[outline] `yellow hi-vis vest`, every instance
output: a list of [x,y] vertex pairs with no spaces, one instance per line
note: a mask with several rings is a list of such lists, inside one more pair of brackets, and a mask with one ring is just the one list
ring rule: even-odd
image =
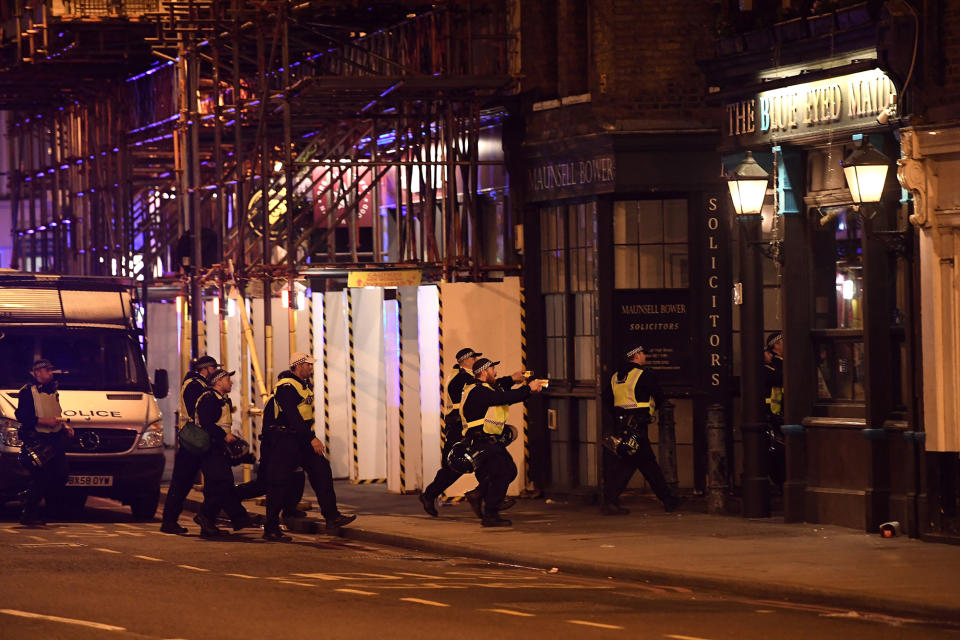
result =
[[[57,392],[52,393],[45,393],[40,391],[37,385],[33,384],[31,388],[35,411],[37,418],[60,418],[62,413]],[[36,430],[39,433],[54,433],[60,431],[63,425],[58,422],[55,427],[51,427],[37,423]]]
[[462,391],[460,402],[453,402],[449,392],[450,385],[459,373],[459,370],[455,369],[453,374],[447,378],[444,388],[444,415],[456,412],[456,413],[460,413],[460,408],[465,397]]
[[201,393],[197,401],[198,406],[204,397],[211,394],[218,398],[222,403],[220,416],[216,419],[216,424],[223,429],[226,434],[232,433],[232,404],[230,398],[223,395],[215,389],[211,387]]
[[651,405],[649,401],[645,402],[641,402],[636,399],[634,392],[637,383],[644,370],[639,368],[632,368],[628,373],[624,382],[618,381],[618,374],[615,372],[611,378],[611,385],[613,393],[615,407],[623,410],[650,409]]
[[765,400],[765,402],[769,407],[771,413],[778,416],[782,415],[783,409],[783,399],[784,395],[783,391],[783,387],[773,386],[771,389],[770,394]]
[[[487,410],[484,417],[468,422],[463,413],[463,409],[470,392],[479,385],[467,385],[464,389],[459,410],[463,427],[463,434],[466,434],[469,429],[483,426],[483,432],[494,435],[500,435],[503,431],[507,421],[509,412],[509,405],[491,405]],[[492,390],[495,389],[487,383],[482,383],[482,385]]]
[[[274,392],[276,394],[277,389],[282,385],[289,385],[294,388],[301,399],[297,406],[298,411],[303,419],[308,425],[312,425],[315,417],[314,410],[314,395],[312,390],[295,378],[284,377],[278,381]],[[279,406],[275,406],[276,414],[278,418],[280,413]],[[276,403],[276,396],[274,395],[273,402]]]
[[[202,377],[185,379],[181,384],[179,401],[178,422],[178,429],[182,428],[190,419],[190,412],[185,405],[184,396],[184,392],[189,384],[196,380],[202,384],[205,389],[209,387],[205,380]],[[200,395],[197,398],[198,402],[203,393],[202,391]],[[192,407],[194,413],[197,407]]]

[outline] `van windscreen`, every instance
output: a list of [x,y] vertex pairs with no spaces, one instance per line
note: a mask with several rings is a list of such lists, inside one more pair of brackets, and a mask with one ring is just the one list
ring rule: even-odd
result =
[[72,390],[138,391],[149,392],[150,387],[139,347],[127,331],[95,328],[0,327],[0,389],[19,389],[24,383],[32,381],[30,370],[33,362],[41,357],[50,360],[56,369],[62,372],[56,375],[59,388]]

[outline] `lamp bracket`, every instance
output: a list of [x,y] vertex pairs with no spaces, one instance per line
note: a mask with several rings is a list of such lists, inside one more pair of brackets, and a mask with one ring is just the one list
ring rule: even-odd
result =
[[911,257],[913,245],[911,228],[903,230],[880,230],[871,232],[870,236],[879,239],[886,247],[890,251],[899,257],[906,258]]
[[773,240],[769,241],[756,241],[749,244],[764,257],[773,261],[779,265],[784,265],[783,244],[783,240]]

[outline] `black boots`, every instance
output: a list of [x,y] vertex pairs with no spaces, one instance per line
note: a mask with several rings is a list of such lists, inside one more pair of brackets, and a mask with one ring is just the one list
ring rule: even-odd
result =
[[432,500],[428,498],[422,491],[419,495],[419,499],[422,505],[425,512],[433,517],[438,517],[439,514],[436,505],[436,500]]
[[200,512],[195,515],[193,519],[201,528],[201,537],[212,538],[220,536],[223,532],[215,525],[213,520],[201,512]]
[[325,520],[325,526],[326,530],[334,530],[351,523],[358,517],[355,515],[339,514],[337,517]]
[[182,535],[188,532],[188,529],[182,526],[176,522],[163,522],[160,528],[161,532],[169,534]]
[[284,534],[278,526],[277,528],[265,528],[263,535],[263,539],[269,542],[288,542],[292,541],[292,537]]

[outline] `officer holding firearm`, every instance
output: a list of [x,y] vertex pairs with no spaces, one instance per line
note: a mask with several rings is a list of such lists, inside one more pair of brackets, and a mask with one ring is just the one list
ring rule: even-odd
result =
[[614,406],[614,415],[617,422],[615,433],[608,434],[604,440],[604,468],[605,472],[602,511],[605,515],[624,515],[630,512],[619,504],[619,497],[628,484],[634,472],[639,469],[668,512],[675,510],[681,501],[672,495],[652,450],[648,435],[648,426],[651,421],[651,400],[658,407],[666,400],[653,370],[642,368],[647,359],[642,346],[637,346],[626,352],[624,362],[611,378]]
[[766,409],[767,429],[765,436],[767,446],[769,475],[772,481],[781,492],[785,475],[785,449],[784,438],[781,428],[783,424],[783,402],[784,398],[783,379],[783,350],[782,333],[778,331],[768,336],[764,352],[763,385],[762,392]]
[[496,379],[496,366],[500,361],[493,362],[486,358],[478,358],[472,368],[476,382],[465,389],[460,410],[464,438],[475,452],[474,456],[478,461],[477,476],[479,484],[478,490],[480,498],[477,502],[477,509],[482,511],[482,527],[512,526],[511,521],[500,517],[499,511],[509,485],[517,474],[517,469],[503,439],[510,404],[522,402],[533,393],[540,392],[547,382],[543,380],[532,380],[514,389],[505,388],[511,379]]
[[294,353],[291,358],[290,368],[279,375],[274,395],[265,411],[263,435],[265,447],[270,446],[270,459],[267,469],[266,518],[263,536],[265,540],[286,542],[292,540],[280,528],[279,515],[289,488],[294,469],[298,466],[304,470],[314,490],[328,531],[348,524],[357,517],[340,513],[337,504],[330,463],[324,456],[325,450],[323,443],[314,435],[314,396],[311,382],[315,360],[304,353]]
[[46,498],[48,505],[65,486],[68,474],[64,439],[73,437],[73,430],[62,417],[53,366],[49,360],[41,358],[34,362],[31,372],[36,381],[21,388],[18,393],[18,404],[14,414],[20,424],[19,437],[23,444],[21,456],[28,451],[34,451],[34,464],[27,465],[30,476],[28,488],[23,493],[22,512],[19,522],[26,526],[38,526],[46,524],[39,516],[39,506],[41,499]]
[[[445,441],[441,458],[441,466],[432,482],[424,489],[419,498],[426,513],[435,517],[439,516],[435,502],[440,494],[455,483],[464,474],[450,467],[447,460],[453,446],[462,440],[463,434],[460,411],[464,388],[477,382],[472,373],[472,366],[482,354],[470,348],[464,348],[456,353],[457,363],[454,367],[456,373],[448,380],[445,403],[447,412],[444,417]],[[466,493],[466,497],[477,516],[482,518],[480,503],[482,499],[479,486],[473,490]],[[523,382],[522,372],[518,372],[498,382],[508,388],[515,382]],[[502,510],[508,508],[516,502],[507,498],[504,504],[499,505]]]

